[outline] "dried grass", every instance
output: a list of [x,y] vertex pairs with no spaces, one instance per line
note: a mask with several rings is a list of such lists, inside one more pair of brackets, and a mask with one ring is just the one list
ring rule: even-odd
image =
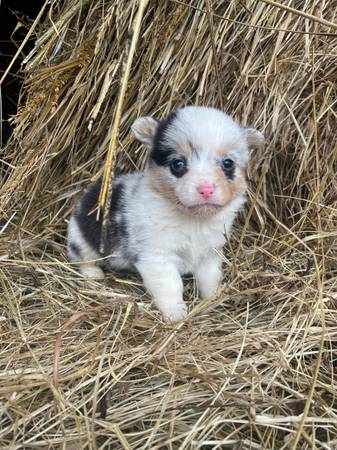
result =
[[115,167],[119,172],[143,167],[146,150],[137,146],[130,133],[130,124],[140,114],[163,116],[174,107],[188,103],[220,106],[244,123],[253,124],[265,132],[268,144],[263,153],[255,153],[250,171],[250,201],[224,254],[224,283],[221,295],[215,302],[197,301],[193,282],[187,283],[186,294],[192,311],[187,322],[174,326],[163,323],[158,312],[153,311],[138,279],[109,276],[105,284],[82,280],[65,255],[65,228],[75,197],[89,181],[101,175],[109,144],[125,54],[138,4],[134,1],[75,0],[55,3],[39,26],[35,47],[25,62],[26,77],[13,139],[2,152],[0,271],[1,290],[0,399],[0,448],[113,449],[330,449],[337,448],[336,353],[337,327],[336,190],[336,60],[336,1],[317,0],[277,3],[270,1],[169,1],[147,3],[123,105]]

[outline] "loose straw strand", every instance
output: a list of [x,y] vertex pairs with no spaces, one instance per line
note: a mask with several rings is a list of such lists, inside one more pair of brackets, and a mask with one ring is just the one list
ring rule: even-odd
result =
[[103,210],[102,235],[101,233],[100,251],[102,255],[104,252],[104,247],[106,232],[109,221],[109,211],[112,191],[111,174],[112,176],[116,151],[117,141],[125,95],[127,87],[132,63],[140,31],[143,16],[148,0],[139,0],[139,6],[133,28],[133,34],[129,51],[126,49],[127,58],[121,83],[120,92],[118,98],[114,121],[113,124],[108,152],[104,168],[103,180],[99,198],[99,202],[100,210]]

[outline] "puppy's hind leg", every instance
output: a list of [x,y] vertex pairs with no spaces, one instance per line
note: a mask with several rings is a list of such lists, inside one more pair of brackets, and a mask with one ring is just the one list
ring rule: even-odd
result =
[[68,236],[67,249],[69,261],[79,263],[78,267],[81,274],[85,277],[89,278],[104,279],[104,272],[95,262],[99,257],[98,252],[90,246],[90,245],[85,239],[78,225],[76,218],[72,216],[69,222],[68,231]]
[[80,265],[79,269],[82,275],[87,278],[104,279],[104,273],[102,269],[98,266],[93,263],[84,263]]

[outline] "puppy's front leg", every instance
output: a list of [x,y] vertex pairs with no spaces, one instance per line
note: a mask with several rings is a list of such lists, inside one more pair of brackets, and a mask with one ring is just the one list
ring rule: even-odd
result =
[[196,279],[197,287],[202,298],[207,298],[212,296],[216,294],[222,278],[222,260],[220,256],[216,251],[217,250],[212,250],[200,261],[196,269],[194,274]]
[[141,261],[136,264],[136,267],[142,278],[145,286],[152,296],[156,305],[163,315],[166,320],[174,322],[180,321],[185,319],[187,315],[187,306],[183,300],[183,285],[181,277],[177,269],[174,264],[161,261]]

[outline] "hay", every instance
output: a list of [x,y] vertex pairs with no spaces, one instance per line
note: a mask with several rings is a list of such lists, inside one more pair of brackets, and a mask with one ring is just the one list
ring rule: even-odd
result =
[[53,3],[49,12],[38,26],[36,46],[25,62],[25,81],[18,113],[14,118],[15,134],[2,153],[0,276],[2,297],[1,312],[0,395],[1,399],[0,448],[210,449],[223,448],[258,449],[332,449],[337,447],[336,360],[337,317],[336,212],[336,116],[336,2],[319,1],[282,3],[253,1],[149,2],[144,15],[123,106],[116,158],[117,172],[142,168],[147,154],[132,139],[130,125],[140,113],[163,117],[174,107],[188,103],[220,106],[245,124],[254,124],[265,133],[268,145],[263,153],[254,153],[250,174],[250,202],[224,252],[224,287],[218,299],[212,302],[197,300],[193,281],[187,284],[185,294],[192,311],[187,322],[176,326],[163,323],[159,313],[152,309],[138,279],[109,276],[104,284],[83,281],[65,257],[65,228],[75,198],[85,185],[102,174],[110,137],[125,55],[138,3],[122,0],[115,2],[74,0]]

